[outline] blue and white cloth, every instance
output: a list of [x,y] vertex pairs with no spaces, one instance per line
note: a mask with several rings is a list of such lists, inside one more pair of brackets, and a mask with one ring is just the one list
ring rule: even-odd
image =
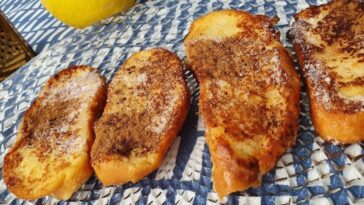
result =
[[39,0],[2,0],[0,3],[0,8],[11,22],[33,49],[37,53],[39,53],[60,40],[71,35],[79,31],[75,29],[64,24],[56,19],[48,12],[42,6]]
[[[192,106],[184,126],[169,151],[162,165],[159,169],[136,184],[131,183],[121,186],[103,187],[96,177],[92,177],[81,189],[74,194],[70,201],[58,201],[50,197],[39,199],[35,203],[58,204],[209,204],[227,203],[232,204],[324,204],[364,204],[364,144],[360,143],[344,146],[324,142],[315,132],[310,119],[307,95],[304,87],[302,87],[301,98],[300,132],[296,145],[284,153],[274,169],[264,176],[260,187],[233,194],[220,201],[212,190],[210,155],[205,140],[203,123],[198,114],[198,85],[190,71],[185,72],[192,95]],[[129,12],[113,18],[106,22],[72,34],[52,46],[44,46],[38,43],[35,49],[47,47],[47,49],[0,84],[0,160],[4,157],[7,148],[14,142],[21,117],[49,77],[60,70],[74,64],[86,64],[97,68],[109,81],[125,60],[135,52],[152,47],[164,47],[176,53],[181,59],[185,59],[183,40],[193,20],[211,11],[226,8],[241,9],[246,11],[280,17],[277,28],[281,31],[282,41],[290,50],[292,45],[284,39],[292,15],[298,11],[311,5],[325,3],[325,1],[307,0],[187,0],[183,1],[167,0],[165,1],[151,1],[137,6]],[[0,203],[9,204],[22,204],[22,200],[17,199],[7,191],[0,177]],[[37,37],[29,37],[30,42],[36,42]],[[27,5],[38,5],[30,3]]]
[[[66,25],[55,18],[48,12],[44,8],[41,4],[39,0],[0,0],[0,10],[3,11],[6,16],[32,48],[37,54],[43,50],[47,50],[50,46],[71,35],[80,32],[81,30]],[[145,2],[147,0],[139,0],[136,4]]]

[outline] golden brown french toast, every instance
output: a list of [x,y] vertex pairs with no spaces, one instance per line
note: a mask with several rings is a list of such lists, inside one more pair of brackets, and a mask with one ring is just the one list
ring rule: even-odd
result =
[[5,183],[10,191],[20,198],[27,199],[34,199],[49,195],[53,195],[59,199],[68,199],[90,177],[93,172],[89,158],[90,151],[94,138],[93,124],[97,117],[100,115],[106,100],[106,86],[105,79],[98,74],[95,69],[85,66],[76,66],[61,71],[53,77],[48,80],[37,98],[26,112],[19,128],[16,141],[4,158],[3,171],[3,178]]
[[295,20],[290,33],[299,63],[305,77],[310,101],[311,117],[316,130],[320,136],[327,140],[343,143],[352,143],[364,140],[364,2],[359,0],[335,0],[327,4],[309,8],[295,15]]
[[95,126],[96,137],[91,154],[92,165],[100,181],[105,185],[121,184],[129,182],[136,182],[159,167],[169,147],[177,135],[185,120],[189,106],[189,94],[184,75],[180,59],[174,54],[167,50],[157,48],[139,52],[131,56],[124,64],[116,74],[109,86],[107,103],[101,117]]
[[300,85],[298,76],[294,69],[291,59],[284,47],[279,43],[279,33],[275,31],[273,27],[277,20],[261,15],[253,15],[239,10],[223,10],[212,12],[194,21],[185,40],[185,47],[187,58],[187,65],[195,74],[200,84],[199,111],[204,121],[206,129],[205,134],[212,159],[212,170],[213,188],[221,198],[235,191],[240,191],[259,185],[261,176],[273,168],[282,153],[294,143],[299,127],[299,107]]

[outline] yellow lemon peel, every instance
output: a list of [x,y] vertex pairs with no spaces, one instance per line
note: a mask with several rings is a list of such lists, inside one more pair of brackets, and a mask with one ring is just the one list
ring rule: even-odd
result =
[[66,24],[78,28],[83,28],[93,24],[103,19],[105,19],[117,13],[125,11],[132,7],[135,3],[135,0],[72,0],[41,0],[42,5],[54,16],[61,21]]

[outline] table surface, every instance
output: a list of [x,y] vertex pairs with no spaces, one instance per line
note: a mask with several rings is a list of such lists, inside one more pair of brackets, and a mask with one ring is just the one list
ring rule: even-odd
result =
[[[295,145],[284,153],[274,169],[262,177],[262,186],[233,194],[220,201],[212,190],[210,153],[205,142],[203,122],[198,114],[198,84],[190,72],[185,72],[192,95],[192,105],[184,127],[170,149],[161,167],[138,183],[131,183],[121,186],[103,187],[96,177],[92,177],[83,187],[74,194],[70,201],[58,201],[50,197],[39,199],[36,203],[59,204],[116,204],[122,202],[126,204],[132,203],[145,204],[155,203],[178,204],[217,204],[221,203],[264,204],[364,204],[364,144],[360,143],[344,146],[337,145],[326,142],[316,135],[310,118],[307,94],[303,86],[301,92],[300,134]],[[151,1],[135,7],[129,12],[115,17],[108,21],[81,31],[75,31],[67,27],[59,27],[47,27],[63,30],[60,34],[46,40],[46,44],[34,43],[41,37],[30,37],[27,41],[34,42],[32,46],[44,51],[0,84],[0,165],[8,147],[14,142],[18,126],[24,113],[38,94],[45,82],[54,74],[62,69],[74,64],[86,64],[95,67],[110,81],[123,62],[135,52],[152,47],[162,47],[174,51],[181,59],[185,59],[183,40],[192,21],[210,11],[225,8],[233,8],[273,16],[277,15],[281,19],[277,26],[281,33],[283,44],[291,51],[291,44],[284,39],[292,15],[301,9],[326,2],[314,0],[187,0],[183,1],[168,0],[164,1]],[[23,6],[6,7],[11,9],[5,12],[22,22],[26,22],[18,12],[10,12],[14,8],[27,13],[34,8],[39,8],[39,2],[15,0],[19,2],[29,2]],[[7,191],[0,174],[0,203],[10,203],[19,204],[23,203]],[[21,32],[30,31],[39,24],[28,22],[27,26],[15,23]],[[58,39],[62,34],[64,38],[52,46],[54,39]],[[41,19],[39,14],[29,18]],[[9,5],[1,1],[1,7]],[[37,31],[32,34],[38,36]]]

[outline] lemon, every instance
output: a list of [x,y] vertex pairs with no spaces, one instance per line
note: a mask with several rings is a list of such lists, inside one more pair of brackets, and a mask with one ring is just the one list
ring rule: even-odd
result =
[[41,0],[42,5],[53,15],[61,21],[66,24],[78,28],[83,28],[88,26],[103,19],[107,18],[119,12],[125,11],[133,6],[136,0]]

